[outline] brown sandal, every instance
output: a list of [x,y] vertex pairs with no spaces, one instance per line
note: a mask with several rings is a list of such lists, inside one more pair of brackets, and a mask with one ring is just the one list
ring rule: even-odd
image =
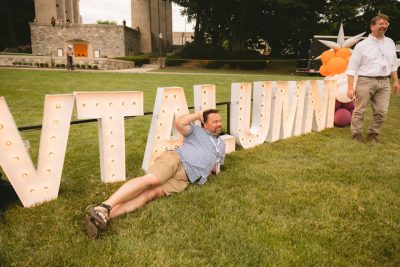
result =
[[84,228],[85,226],[87,236],[91,238],[97,238],[100,232],[96,225],[92,220],[90,217],[91,216],[86,216],[84,222]]
[[[88,215],[85,218],[84,224],[86,229],[87,235],[92,238],[97,238],[97,237],[101,231],[104,231],[107,227],[107,220],[112,207],[109,205],[102,203],[102,204],[90,207],[87,210]],[[106,209],[107,213],[103,211],[97,210],[95,208],[100,207]]]

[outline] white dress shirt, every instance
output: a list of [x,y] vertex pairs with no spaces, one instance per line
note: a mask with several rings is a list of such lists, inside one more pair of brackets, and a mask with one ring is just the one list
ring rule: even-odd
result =
[[366,39],[360,42],[356,45],[350,58],[346,73],[346,74],[354,76],[389,76],[391,72],[397,71],[397,61],[396,48],[394,43],[392,39],[385,37],[382,39],[378,39],[370,34]]

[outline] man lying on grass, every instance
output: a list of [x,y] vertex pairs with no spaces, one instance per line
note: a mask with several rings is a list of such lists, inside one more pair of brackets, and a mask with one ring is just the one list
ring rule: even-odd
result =
[[[135,210],[144,205],[152,200],[175,193],[183,192],[190,183],[204,184],[211,173],[218,174],[220,170],[220,166],[224,163],[225,153],[225,145],[219,136],[221,132],[222,126],[221,118],[216,109],[210,109],[203,112],[192,114],[184,115],[176,119],[175,124],[176,129],[184,136],[183,145],[174,150],[170,150],[163,152],[149,169],[146,175],[132,179],[123,184],[113,195],[101,204],[88,209],[84,224],[89,237],[96,238],[100,233],[106,229],[109,220],[118,216]],[[196,120],[201,120],[203,127],[201,128],[193,124]]]

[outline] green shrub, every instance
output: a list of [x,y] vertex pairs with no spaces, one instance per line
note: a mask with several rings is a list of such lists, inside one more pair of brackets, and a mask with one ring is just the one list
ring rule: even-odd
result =
[[188,59],[206,59],[206,52],[205,46],[192,42],[193,43],[189,43],[186,45],[184,47],[180,52],[179,54],[181,58]]
[[97,70],[98,69],[99,69],[98,65],[94,65],[93,68]]
[[87,65],[88,70],[89,69],[92,69],[92,65],[88,64],[90,65]]
[[41,67],[44,67],[46,65],[43,63],[39,63],[40,68]]
[[215,60],[211,60],[210,62],[209,60],[205,66],[205,68],[212,69],[218,69],[222,67],[223,65],[222,61]]
[[241,51],[233,52],[231,55],[231,59],[234,61],[230,61],[230,65],[234,68],[238,67],[242,69],[261,69],[265,67],[266,67],[267,63],[265,56],[261,55],[257,51],[245,50],[246,51]]
[[166,66],[179,66],[183,64],[183,63],[187,61],[182,59],[181,59],[179,55],[176,54],[169,56],[166,58]]
[[96,23],[98,24],[113,25],[117,25],[117,22],[113,20],[97,20]]
[[67,66],[65,64],[61,64],[61,67],[64,68]]
[[229,52],[225,50],[222,46],[211,45],[205,44],[207,45],[198,44],[193,42],[186,45],[179,54],[180,58],[189,59],[200,59],[221,60],[228,59],[229,57]]
[[135,66],[141,67],[141,66],[145,64],[149,64],[150,62],[150,55],[143,55],[141,56],[134,56],[118,57],[114,59],[117,59],[122,60],[131,61],[135,62]]

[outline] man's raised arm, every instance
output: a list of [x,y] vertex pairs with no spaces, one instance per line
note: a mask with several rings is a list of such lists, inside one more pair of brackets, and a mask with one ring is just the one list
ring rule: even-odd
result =
[[194,121],[198,120],[202,122],[203,120],[203,112],[200,112],[196,113],[183,115],[175,119],[175,126],[176,128],[182,135],[187,136],[190,130],[190,123],[194,122]]

